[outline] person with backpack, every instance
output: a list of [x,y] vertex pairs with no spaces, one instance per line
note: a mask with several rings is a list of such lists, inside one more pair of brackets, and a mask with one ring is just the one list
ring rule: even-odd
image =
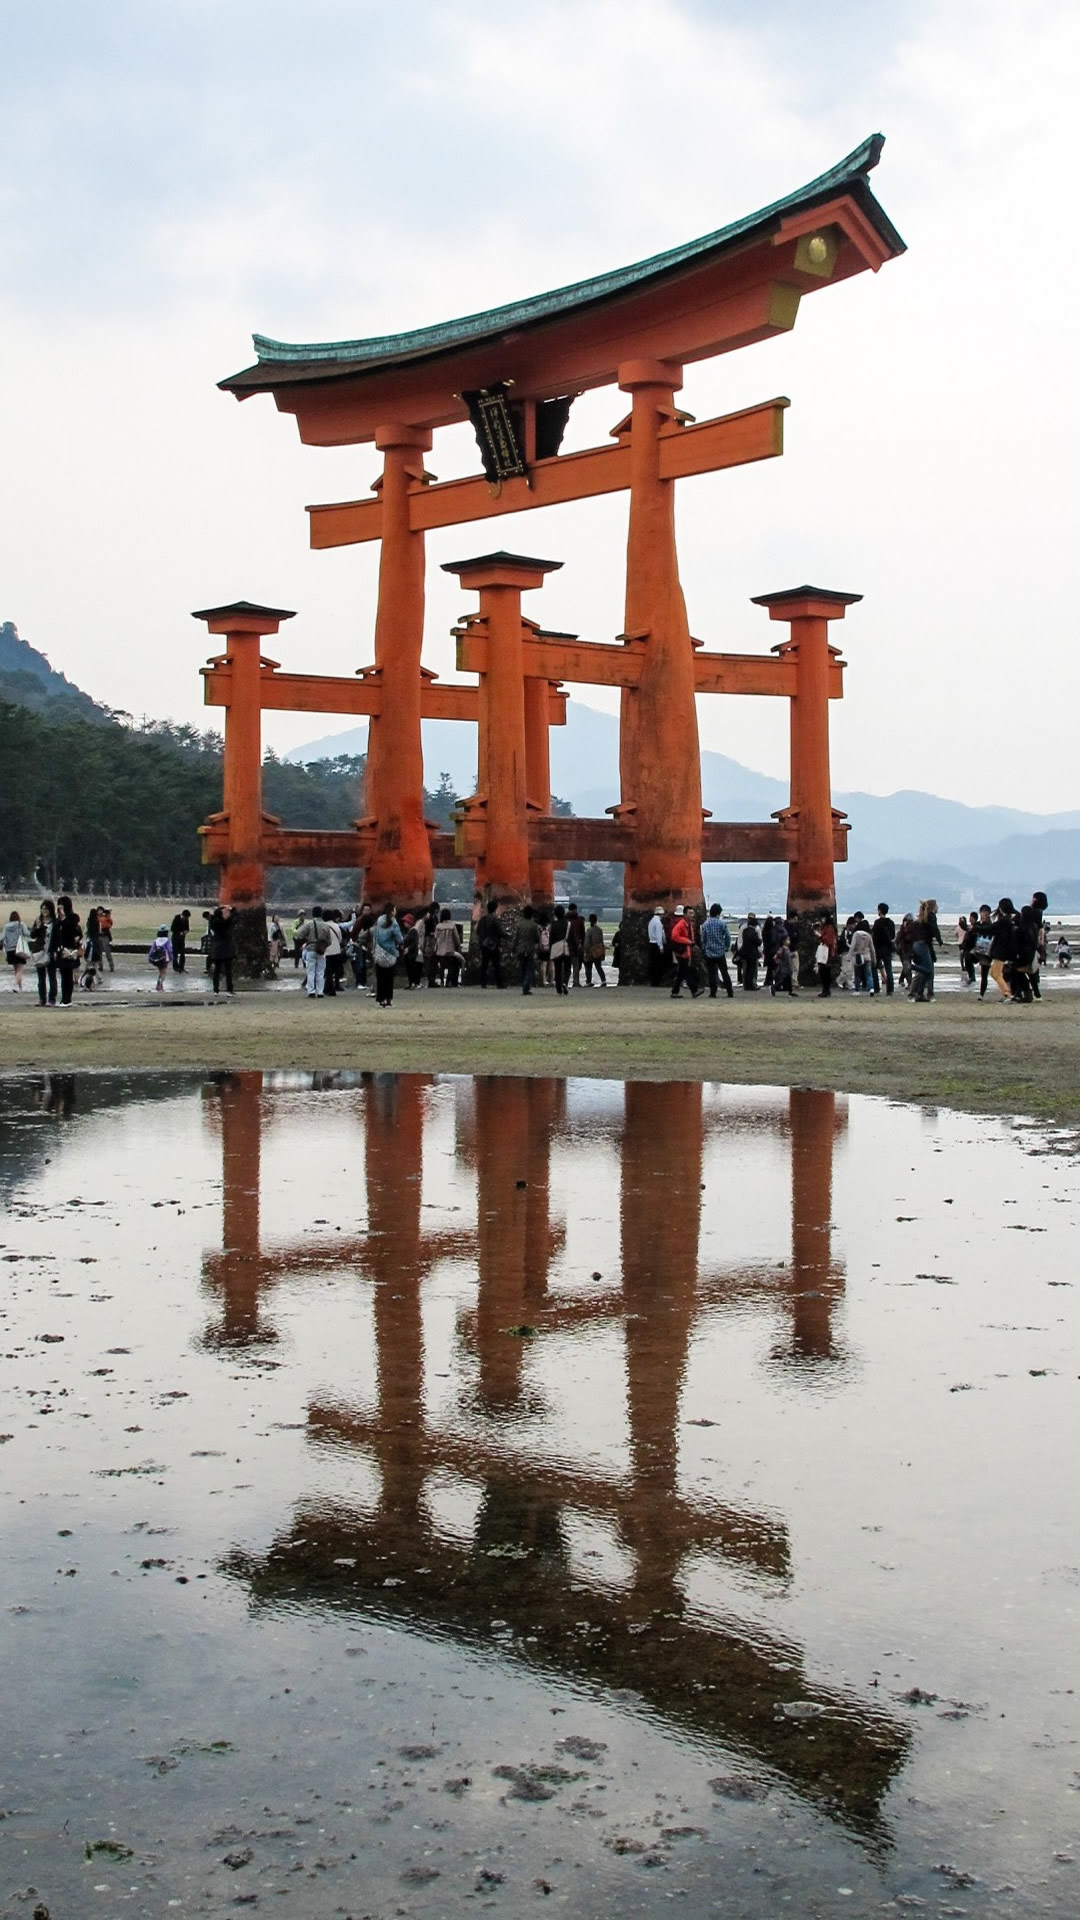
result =
[[973,961],[978,965],[980,974],[979,999],[984,999],[986,995],[992,955],[994,925],[990,905],[983,902],[978,911],[978,920],[973,913],[970,918],[974,928]]
[[173,950],[167,923],[162,923],[150,946],[147,957],[149,965],[156,970],[158,976],[155,989],[159,993],[164,991],[164,981],[172,959]]
[[331,933],[323,908],[317,905],[312,908],[311,914],[298,925],[296,933],[305,970],[306,993],[308,997],[325,997],[326,957],[331,945]]

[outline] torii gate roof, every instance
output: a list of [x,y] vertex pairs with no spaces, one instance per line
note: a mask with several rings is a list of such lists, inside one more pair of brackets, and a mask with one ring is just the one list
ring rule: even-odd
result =
[[[370,398],[381,418],[398,418],[386,405],[404,389],[424,392],[430,426],[467,417],[459,396],[463,388],[509,377],[526,393],[577,391],[612,380],[627,341],[630,353],[649,351],[659,314],[666,325],[663,339],[653,339],[651,350],[670,361],[702,358],[792,324],[798,294],[896,257],[906,246],[872,192],[867,177],[879,160],[885,138],[876,133],[828,171],[793,193],[710,234],[628,266],[508,305],[398,334],[320,343],[286,343],[255,334],[256,364],[218,383],[241,400],[257,390],[275,391],[284,410],[301,412],[301,433],[306,438],[305,403],[295,389],[348,381],[358,397]],[[790,318],[728,337],[689,327],[671,334],[671,319],[747,285],[748,275],[738,271],[739,259],[759,250],[759,266],[793,295]],[[798,236],[813,232],[816,209],[838,242],[837,257],[824,276],[793,262]],[[565,337],[568,321],[581,344],[578,366],[564,348],[554,361],[541,350],[536,384],[528,378],[540,335]],[[357,420],[347,438],[371,438],[371,433]],[[602,352],[594,318],[603,309]],[[406,410],[411,421],[421,423],[416,405]]]

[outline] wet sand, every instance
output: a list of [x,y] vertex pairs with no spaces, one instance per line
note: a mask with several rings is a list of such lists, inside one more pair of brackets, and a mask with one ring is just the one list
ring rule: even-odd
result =
[[399,993],[392,1011],[380,1012],[369,997],[351,991],[336,999],[310,1002],[288,977],[282,985],[212,1003],[197,974],[183,990],[154,995],[145,965],[131,961],[100,996],[80,995],[69,1011],[39,1009],[31,980],[22,996],[0,994],[0,1068],[315,1068],[568,1075],[814,1085],[978,1112],[1017,1114],[1080,1127],[1080,982],[1046,975],[1042,1003],[1018,1008],[960,991],[947,975],[933,1005],[837,994],[825,1004],[813,994],[788,1002],[763,993],[674,1004],[666,990],[582,990],[560,1000],[548,989],[525,1001],[518,990]]
[[1075,1451],[1080,1325],[1073,1275],[1080,1168],[1034,1129],[802,1089],[559,1078],[88,1073],[0,1081],[4,1398],[0,1435],[0,1651],[5,1679],[0,1775],[0,1916],[224,1916],[243,1906],[312,1920],[532,1913],[721,1916],[721,1920],[867,1920],[884,1912],[1064,1920],[1077,1912],[1076,1498],[1066,1466]]

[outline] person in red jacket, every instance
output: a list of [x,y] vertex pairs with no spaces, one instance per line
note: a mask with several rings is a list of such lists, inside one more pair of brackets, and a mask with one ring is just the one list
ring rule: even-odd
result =
[[676,965],[676,975],[672,993],[673,998],[681,998],[681,988],[684,983],[689,987],[692,999],[697,997],[704,990],[696,984],[691,964],[695,937],[693,924],[685,908],[677,904],[670,936],[670,941]]

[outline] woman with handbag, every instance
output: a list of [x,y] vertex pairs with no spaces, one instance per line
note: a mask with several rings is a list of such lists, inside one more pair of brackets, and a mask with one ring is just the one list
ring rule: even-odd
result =
[[30,935],[31,956],[36,968],[39,1003],[43,1006],[56,1004],[57,990],[56,963],[49,950],[51,928],[55,918],[55,908],[52,899],[46,899],[41,902],[38,915],[31,926]]
[[14,991],[22,991],[24,969],[30,957],[30,945],[26,929],[17,910],[13,909],[3,932],[3,944],[7,964],[14,969]]
[[83,934],[81,923],[74,911],[71,897],[62,894],[57,901],[56,914],[50,930],[49,955],[55,963],[60,985],[60,1003],[64,1006],[71,1006],[75,973],[82,956]]

